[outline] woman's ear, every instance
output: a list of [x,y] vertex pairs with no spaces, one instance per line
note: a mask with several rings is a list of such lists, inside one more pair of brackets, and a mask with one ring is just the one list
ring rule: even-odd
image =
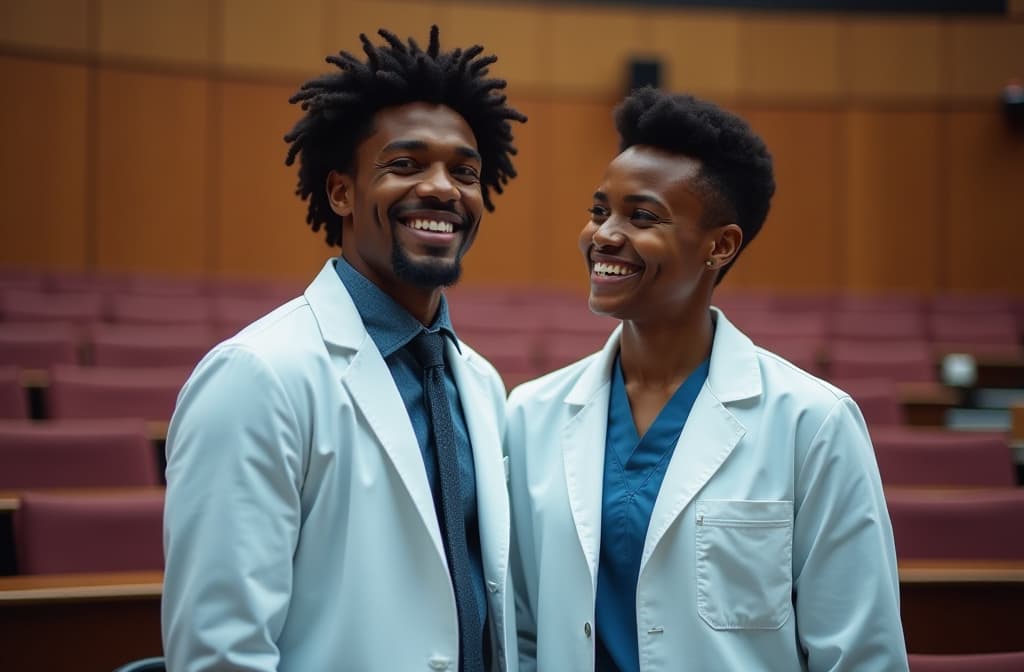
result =
[[349,175],[333,170],[328,173],[326,184],[326,192],[332,211],[344,218],[353,212],[354,181]]
[[738,253],[742,243],[743,235],[742,229],[737,224],[729,224],[716,228],[713,232],[714,236],[708,258],[709,266],[717,269],[729,264]]

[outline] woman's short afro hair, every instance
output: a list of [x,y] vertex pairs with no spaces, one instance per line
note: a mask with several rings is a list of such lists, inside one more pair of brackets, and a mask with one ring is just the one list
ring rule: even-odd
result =
[[[711,227],[735,222],[744,232],[740,252],[754,239],[765,221],[775,189],[772,158],[761,138],[743,120],[711,103],[689,95],[673,94],[649,87],[635,90],[615,109],[615,124],[620,137],[620,151],[635,145],[651,146],[700,161],[702,167],[696,182],[704,194],[706,209],[704,224]],[[739,254],[722,269],[717,278],[719,283]]]

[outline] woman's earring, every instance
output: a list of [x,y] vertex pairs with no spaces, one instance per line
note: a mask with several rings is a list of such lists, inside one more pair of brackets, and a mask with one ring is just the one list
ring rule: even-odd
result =
[[713,260],[709,259],[705,261],[705,263],[708,268],[712,268],[714,264]]

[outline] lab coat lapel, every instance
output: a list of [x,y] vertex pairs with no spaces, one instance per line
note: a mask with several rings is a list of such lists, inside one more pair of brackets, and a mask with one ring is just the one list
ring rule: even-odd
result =
[[[395,412],[405,406],[386,362],[366,330],[351,298],[338,277],[332,259],[304,293],[317,319],[339,381],[345,389],[366,421],[367,432],[375,438],[394,467],[432,538],[438,554],[444,562],[445,553],[431,491],[418,442],[407,412]],[[357,451],[364,446],[353,446]]]
[[673,453],[652,512],[641,562],[641,572],[664,535],[697,494],[719,469],[745,434],[746,429],[727,408],[728,403],[759,396],[763,390],[756,350],[750,340],[729,323],[721,313],[713,309],[716,328],[708,377],[695,402]]
[[600,549],[604,457],[610,387],[610,371],[619,346],[620,326],[613,333],[602,350],[594,356],[564,401],[569,408],[569,418],[560,430],[560,437],[567,491],[577,533],[591,574],[592,584],[596,590],[597,573]]

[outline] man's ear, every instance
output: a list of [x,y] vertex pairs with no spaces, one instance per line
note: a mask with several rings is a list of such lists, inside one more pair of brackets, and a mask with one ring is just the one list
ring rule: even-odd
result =
[[728,224],[714,230],[713,246],[710,251],[709,259],[712,263],[714,268],[720,268],[731,262],[738,253],[742,243],[743,235],[742,229],[737,224]]
[[333,170],[328,173],[326,184],[326,192],[332,211],[344,218],[352,213],[354,205],[354,181],[351,176]]

